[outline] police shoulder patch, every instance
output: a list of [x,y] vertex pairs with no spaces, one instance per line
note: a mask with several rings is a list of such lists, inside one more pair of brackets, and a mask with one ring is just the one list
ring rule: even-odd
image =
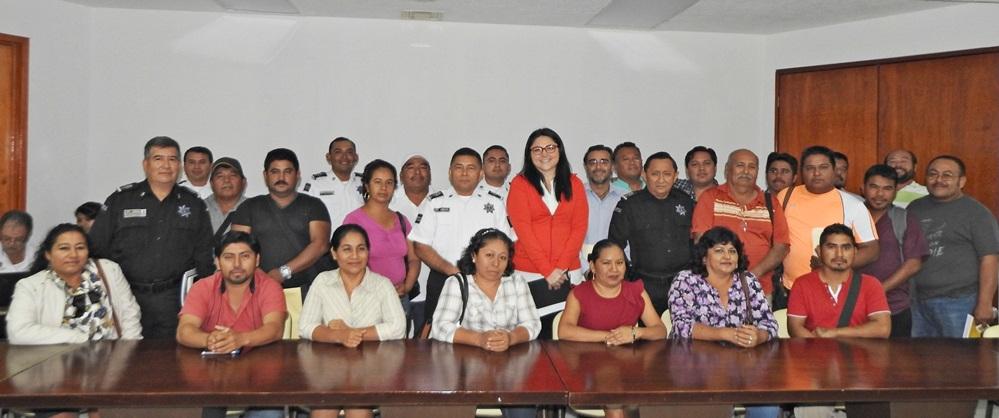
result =
[[312,178],[315,180],[328,176],[328,173],[324,171],[320,172],[319,172],[312,175]]
[[417,224],[419,224],[421,221],[423,217],[423,214],[421,213],[419,213],[415,219],[414,223]]
[[118,192],[122,192],[125,191],[130,190],[136,187],[137,183],[132,183],[126,184],[119,187],[117,189]]
[[429,196],[429,199],[432,200],[443,196],[444,195],[443,191],[437,191]]
[[311,183],[308,182],[304,184],[303,191],[305,192],[309,192],[311,188]]

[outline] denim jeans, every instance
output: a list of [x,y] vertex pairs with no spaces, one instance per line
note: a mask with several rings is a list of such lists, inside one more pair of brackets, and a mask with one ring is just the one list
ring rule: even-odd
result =
[[977,294],[954,297],[940,297],[914,300],[911,307],[912,315],[912,337],[941,337],[962,338],[967,316],[972,313],[977,303]]
[[776,405],[760,405],[756,406],[745,406],[746,413],[745,418],[778,418],[780,415],[782,410],[780,406]]

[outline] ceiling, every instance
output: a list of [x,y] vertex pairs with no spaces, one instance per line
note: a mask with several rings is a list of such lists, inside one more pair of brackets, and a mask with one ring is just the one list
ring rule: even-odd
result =
[[[955,5],[963,0],[64,0],[92,7],[246,13],[262,13],[297,16],[324,16],[358,18],[435,20],[455,22],[656,30],[767,34],[817,27]],[[975,2],[993,3],[999,0],[971,0]]]

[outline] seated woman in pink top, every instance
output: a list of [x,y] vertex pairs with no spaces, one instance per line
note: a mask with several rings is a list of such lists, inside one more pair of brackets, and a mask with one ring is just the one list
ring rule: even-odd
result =
[[343,224],[355,224],[364,229],[370,240],[368,268],[372,271],[389,279],[395,287],[407,318],[411,317],[410,302],[408,294],[415,284],[420,271],[420,261],[414,253],[413,244],[406,238],[412,227],[405,216],[388,208],[397,184],[397,171],[393,165],[381,159],[376,159],[366,165],[362,174],[363,196],[366,202],[363,206],[349,213],[344,219]]
[[[666,328],[653,306],[641,280],[631,282],[625,281],[627,262],[623,251],[620,246],[612,241],[605,239],[596,243],[588,257],[590,279],[573,288],[566,301],[566,307],[556,332],[560,339],[572,341],[603,342],[609,345],[631,344],[640,339],[651,340],[663,340],[667,334]],[[624,417],[624,409],[618,406],[607,406],[605,410],[606,417]],[[638,325],[639,318],[644,327]]]

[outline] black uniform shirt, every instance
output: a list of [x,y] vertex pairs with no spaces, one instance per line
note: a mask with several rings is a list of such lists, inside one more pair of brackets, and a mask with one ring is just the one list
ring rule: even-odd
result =
[[94,256],[110,259],[120,265],[126,278],[132,283],[149,283],[182,278],[184,271],[197,267],[198,278],[214,273],[210,218],[204,203],[195,192],[176,184],[163,201],[159,200],[151,190],[147,181],[125,185],[108,197],[96,219],[89,235],[93,245],[91,252]]
[[646,189],[639,190],[622,197],[614,211],[610,224],[608,238],[624,247],[630,244],[630,252],[633,266],[640,277],[671,277],[688,265],[691,255],[691,242],[690,233],[694,202],[689,196],[673,187],[665,199],[657,199]]

